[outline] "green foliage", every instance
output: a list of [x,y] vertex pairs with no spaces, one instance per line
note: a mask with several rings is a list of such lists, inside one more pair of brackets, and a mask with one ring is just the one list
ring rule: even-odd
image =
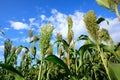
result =
[[[54,29],[52,25],[51,24],[47,24],[41,27],[40,32],[40,36],[37,35],[39,34],[33,34],[33,30],[31,29],[29,30],[29,34],[28,36],[30,40],[28,48],[27,46],[21,45],[17,47],[16,46],[12,46],[10,39],[6,39],[4,45],[4,54],[5,62],[0,62],[0,79],[3,80],[32,80],[30,79],[37,80],[118,80],[120,79],[119,75],[120,73],[119,69],[120,65],[120,42],[116,45],[113,44],[113,41],[109,34],[108,30],[104,29],[101,29],[99,25],[101,22],[105,21],[105,19],[101,17],[97,19],[96,15],[95,15],[94,11],[90,11],[84,15],[84,21],[90,37],[87,35],[80,35],[75,41],[74,38],[74,33],[72,29],[73,25],[72,17],[69,16],[67,19],[68,25],[68,31],[67,35],[65,39],[64,40],[61,33],[57,33],[56,38],[57,38],[53,45],[51,43],[52,33]],[[104,3],[100,1],[100,4],[106,7],[106,8],[110,8],[109,3],[107,3],[107,1]],[[83,44],[77,49],[75,45],[80,41],[84,41],[85,43]],[[21,57],[21,61],[20,59],[19,61],[20,64],[17,64],[18,58],[19,57]],[[57,56],[53,54],[55,54],[55,52],[57,52]],[[39,59],[37,55],[41,55]],[[36,54],[38,53],[37,50],[41,54]],[[36,44],[39,44],[39,49],[38,49],[38,45]],[[54,44],[57,44],[57,48],[56,45]]]
[[119,20],[120,20],[120,16],[118,7],[120,3],[120,0],[96,0],[96,1],[98,4],[99,5],[106,8],[111,11],[114,11],[116,14]]
[[95,22],[98,24],[99,24],[105,20],[103,17],[101,17]]
[[120,64],[112,63],[113,62],[108,62],[108,66],[110,73],[110,77],[111,75],[112,80],[114,79],[115,80],[119,80],[120,78],[119,73],[120,75],[120,71],[119,67],[120,69]]
[[69,75],[71,74],[69,69],[65,63],[60,59],[56,56],[54,55],[50,55],[48,56],[44,59],[52,62],[57,65],[57,64],[63,67],[64,70],[65,68],[65,70],[68,76]]
[[[21,78],[23,80],[23,75],[21,74],[22,73],[17,70],[12,66],[7,64],[1,63],[0,64],[1,67],[6,69],[7,70],[15,76],[16,80],[20,80]],[[18,78],[19,78],[20,79],[18,79]]]
[[11,42],[8,38],[4,43],[4,58],[6,63],[7,58],[10,54],[11,48],[12,47]]

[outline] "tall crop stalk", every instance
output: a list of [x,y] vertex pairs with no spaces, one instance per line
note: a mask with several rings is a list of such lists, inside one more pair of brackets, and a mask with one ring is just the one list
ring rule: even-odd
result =
[[[68,24],[68,28],[67,41],[69,45],[70,45],[70,44],[73,39],[73,33],[72,29],[73,23],[72,18],[69,16],[67,19]],[[67,54],[67,61],[69,69],[70,69],[70,51],[68,51]]]
[[42,80],[42,75],[43,77],[42,72],[42,66],[44,65],[43,62],[44,57],[47,50],[49,48],[50,40],[52,36],[53,28],[54,30],[53,26],[50,25],[52,24],[47,24],[42,27],[41,28],[40,42],[40,53],[41,59],[39,67],[39,71],[38,80]]
[[4,54],[5,64],[6,62],[6,61],[11,52],[12,44],[11,46],[11,41],[8,39],[7,39],[4,44]]
[[102,29],[100,33],[99,31],[98,24],[95,22],[97,21],[94,11],[89,11],[84,17],[84,21],[86,25],[86,27],[88,31],[88,32],[95,42],[96,44],[97,49],[100,55],[101,59],[103,63],[103,65],[105,69],[109,79],[111,80],[107,65],[107,59],[105,59],[105,56],[103,50],[100,48],[101,40],[100,41],[101,37],[104,41],[108,42],[110,39],[110,37],[108,33],[105,29]]

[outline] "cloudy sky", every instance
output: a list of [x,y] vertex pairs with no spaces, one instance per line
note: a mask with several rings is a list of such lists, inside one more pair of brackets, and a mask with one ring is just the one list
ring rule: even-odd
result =
[[[62,32],[64,39],[67,33],[67,24],[66,20],[67,16],[72,16],[73,22],[73,27],[75,38],[75,39],[82,34],[88,34],[83,21],[83,15],[90,10],[94,10],[98,18],[99,17],[103,17],[107,20],[109,21],[110,25],[106,25],[108,24],[105,22],[101,23],[99,27],[108,29],[109,32],[114,41],[114,43],[116,43],[120,41],[120,36],[119,38],[120,32],[120,23],[116,17],[115,13],[111,12],[104,8],[96,4],[95,0],[0,0],[0,30],[4,31],[7,37],[11,40],[13,45],[17,46],[19,45],[23,45],[28,46],[27,42],[29,41],[28,34],[28,30],[31,28],[35,30],[34,34],[39,34],[40,32],[40,27],[45,24],[49,22],[55,27],[55,29],[53,33],[53,38],[55,38],[56,33],[60,32],[61,34]],[[4,40],[5,40],[3,36],[0,33],[0,61],[3,60],[3,56]]]

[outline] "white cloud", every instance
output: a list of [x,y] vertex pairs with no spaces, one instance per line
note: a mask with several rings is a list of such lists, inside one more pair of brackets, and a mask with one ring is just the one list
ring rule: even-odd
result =
[[[88,34],[86,29],[85,26],[83,19],[83,16],[85,13],[78,11],[76,11],[72,14],[65,14],[60,12],[55,9],[52,9],[51,12],[51,16],[48,17],[43,14],[41,16],[40,14],[41,24],[42,25],[47,22],[53,23],[52,24],[55,28],[53,34],[55,37],[56,35],[56,34],[60,32],[63,36],[63,38],[66,38],[68,29],[67,24],[67,16],[71,16],[73,21],[73,27],[74,35],[75,39],[81,35],[82,34]],[[120,41],[120,36],[119,38],[120,32],[120,23],[117,18],[106,18],[106,20],[108,20],[110,24],[108,26],[106,21],[105,23],[105,21],[100,24],[100,28],[106,28],[109,32],[115,43]],[[30,23],[29,25],[25,23],[21,22],[18,22],[10,21],[12,27],[17,30],[22,29],[27,29],[32,26],[36,26],[38,28],[32,28],[34,29],[38,29],[39,27],[39,23],[37,19],[35,18],[29,18]],[[25,37],[22,40],[21,38],[21,42],[29,42],[29,39]],[[15,40],[19,41],[19,39],[17,39]]]
[[63,37],[65,37],[67,33],[67,20],[66,22],[67,15],[59,12],[56,10],[54,9],[50,12],[53,14],[49,17],[45,19],[49,22],[52,23],[55,28],[53,34],[55,34],[59,32],[62,33]]
[[17,43],[29,43],[30,41],[28,37],[23,37],[21,38],[12,38],[11,41]]
[[20,41],[24,43],[29,43],[30,41],[29,37],[23,37]]
[[12,27],[17,30],[26,29],[30,28],[29,27],[28,24],[21,22],[10,21],[11,27]]
[[1,57],[0,56],[0,61],[4,61],[4,59],[3,55],[4,54],[0,55]]
[[22,32],[18,32],[21,34],[25,33],[21,31]]
[[34,23],[33,22],[35,19],[36,18],[31,18],[29,19],[30,23]]
[[0,61],[4,61],[4,56],[3,51],[4,53],[4,45],[0,45]]
[[69,15],[72,17],[73,23],[73,28],[75,39],[81,35],[82,34],[88,34],[86,33],[87,31],[85,27],[84,20],[83,22],[83,17],[84,13],[82,12],[76,11],[73,15]]
[[3,29],[8,30],[11,28],[6,27]]
[[21,20],[25,22],[26,21],[24,18]]
[[0,39],[4,39],[5,38],[1,35],[0,34]]
[[42,14],[41,16],[40,14],[41,21],[45,20],[46,18],[46,16]]
[[3,51],[4,49],[4,45],[0,45],[0,51]]
[[[67,32],[68,28],[67,30],[67,19],[66,21],[67,16],[71,16],[73,21],[73,28],[75,39],[81,35],[82,34],[88,34],[86,29],[85,26],[83,19],[83,16],[85,13],[77,11],[72,14],[69,14],[67,15],[56,10],[57,9],[52,9],[51,12],[52,15],[48,17],[47,17],[44,15],[45,18],[41,20],[43,20],[43,22],[46,21],[51,22],[55,28],[54,32],[53,33],[55,37],[56,33],[60,32],[63,36],[65,38],[66,38]],[[120,34],[120,23],[117,18],[112,18],[114,19],[108,18],[105,19],[108,20],[110,24],[108,26],[106,21],[105,21],[100,24],[100,28],[106,28],[109,32],[115,43],[120,41],[120,36],[119,38]],[[42,14],[41,16],[43,16]]]
[[84,13],[77,11],[73,14],[71,14],[67,15],[57,11],[56,9],[52,9],[51,14],[53,14],[49,17],[46,17],[46,19],[43,19],[43,23],[45,21],[51,22],[55,28],[54,32],[52,33],[56,35],[56,33],[60,32],[63,36],[65,38],[67,35],[68,28],[67,21],[66,19],[68,18],[66,17],[70,15],[72,17],[73,21],[73,29],[75,37],[76,39],[79,35],[80,37],[80,34],[84,34],[86,31],[83,20],[83,17]]
[[16,42],[20,41],[19,40],[19,38],[12,38],[11,41]]
[[29,18],[30,23],[29,26],[31,27],[35,26],[38,27],[40,25],[38,24],[40,23],[36,22],[36,18]]
[[111,18],[105,19],[109,21],[109,25],[108,26],[107,22],[104,21],[104,22],[100,24],[100,27],[103,28],[107,29],[109,31],[110,35],[112,38],[115,44],[118,42],[120,42],[120,21],[119,23],[118,18],[111,19],[109,19]]

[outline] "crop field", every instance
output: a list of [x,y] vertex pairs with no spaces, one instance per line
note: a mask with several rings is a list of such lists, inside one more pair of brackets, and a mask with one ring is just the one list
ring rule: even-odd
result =
[[[56,40],[51,43],[53,32],[55,28],[51,23],[47,23],[40,27],[40,34],[33,34],[35,30],[31,29],[29,29],[28,33],[28,37],[30,41],[31,42],[27,43],[29,47],[22,45],[22,44],[18,46],[13,46],[10,38],[5,38],[4,43],[4,61],[0,61],[0,80],[120,80],[120,41],[116,44],[114,44],[114,42],[107,29],[103,28],[100,28],[100,24],[103,22],[106,22],[108,26],[109,24],[109,20],[108,22],[105,18],[101,17],[98,18],[96,14],[93,10],[89,10],[83,17],[83,19],[88,35],[83,35],[85,34],[79,35],[78,39],[74,39],[73,22],[72,16],[68,16],[66,19],[68,28],[66,39],[65,37],[64,39],[62,34],[58,32],[56,35]],[[119,21],[120,18],[118,6],[120,2],[119,0],[96,0],[98,4],[99,5],[110,10],[114,10],[117,16]],[[83,43],[78,49],[74,46],[80,42],[84,42]],[[0,29],[0,34],[2,34],[4,38],[6,34],[1,30]],[[22,55],[21,59],[18,63],[18,57],[20,53]],[[37,54],[41,55],[38,59]]]

